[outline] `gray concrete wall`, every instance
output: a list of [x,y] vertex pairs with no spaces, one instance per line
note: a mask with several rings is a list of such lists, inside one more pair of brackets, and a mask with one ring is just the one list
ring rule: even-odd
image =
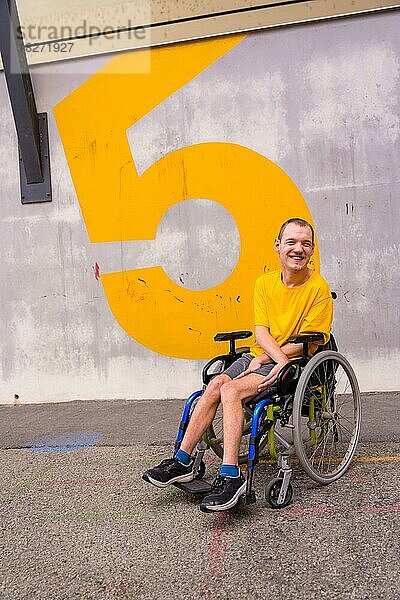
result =
[[[295,183],[305,198],[317,228],[323,274],[336,293],[334,330],[341,349],[354,365],[363,391],[398,390],[400,385],[399,280],[399,199],[400,114],[399,107],[400,51],[398,40],[400,12],[388,13],[267,31],[251,34],[126,131],[139,173],[173,150],[203,142],[216,141],[238,144],[256,151],[279,165]],[[235,221],[225,208],[203,197],[174,205],[161,221],[155,240],[90,244],[52,110],[54,106],[109,60],[110,56],[32,68],[39,111],[49,112],[53,187],[53,204],[20,206],[17,145],[3,73],[0,77],[1,285],[1,364],[0,403],[65,401],[75,399],[150,398],[183,397],[198,386],[201,361],[175,358],[156,353],[137,342],[116,322],[96,273],[96,262],[105,273],[160,264],[176,283],[189,289],[205,289],[225,279],[239,258],[241,241]]]

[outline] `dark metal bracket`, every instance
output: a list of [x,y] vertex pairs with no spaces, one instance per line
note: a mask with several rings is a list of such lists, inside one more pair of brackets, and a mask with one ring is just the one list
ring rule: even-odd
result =
[[23,158],[19,150],[20,172],[20,178],[21,200],[22,204],[52,201],[50,164],[49,155],[49,145],[48,130],[47,113],[38,113],[39,142],[39,151],[43,177],[43,181],[39,182],[34,182],[28,183]]
[[47,113],[38,114],[28,65],[25,50],[18,13],[15,0],[0,0],[0,50],[18,139],[19,151],[21,203],[48,202],[52,200]]

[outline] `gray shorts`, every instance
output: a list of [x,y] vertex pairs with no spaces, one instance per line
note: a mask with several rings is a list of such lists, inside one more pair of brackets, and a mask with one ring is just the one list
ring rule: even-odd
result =
[[[241,373],[247,369],[251,361],[254,357],[249,354],[245,353],[222,373],[228,375],[232,380]],[[264,377],[268,375],[276,363],[268,363],[253,371],[253,372],[260,375],[264,376]]]

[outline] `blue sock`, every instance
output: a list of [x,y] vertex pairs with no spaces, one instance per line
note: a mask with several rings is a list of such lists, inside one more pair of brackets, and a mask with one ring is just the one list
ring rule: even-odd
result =
[[222,464],[219,474],[222,476],[227,477],[239,477],[240,473],[240,468],[236,465]]
[[176,453],[174,458],[175,458],[181,463],[186,466],[189,465],[191,458],[191,456],[183,450],[179,449]]

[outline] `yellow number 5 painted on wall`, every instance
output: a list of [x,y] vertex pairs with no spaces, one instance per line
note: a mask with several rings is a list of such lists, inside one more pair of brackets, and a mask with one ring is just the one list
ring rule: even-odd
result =
[[244,36],[231,37],[148,50],[151,54],[151,73],[138,74],[138,67],[144,52],[135,52],[119,55],[56,106],[54,111],[90,241],[98,242],[154,239],[158,225],[165,212],[176,203],[188,199],[207,198],[223,205],[235,219],[240,234],[241,248],[238,264],[229,277],[220,285],[201,291],[187,290],[171,280],[160,266],[103,274],[101,278],[110,307],[120,325],[136,340],[148,348],[165,355],[184,358],[205,358],[222,349],[211,340],[217,331],[253,327],[252,293],[254,282],[265,266],[273,268],[277,267],[276,256],[272,250],[272,237],[285,219],[295,216],[311,219],[306,203],[290,178],[276,165],[256,152],[235,144],[210,142],[182,148],[163,157],[138,176],[125,131],[148,112],[235,46]]

